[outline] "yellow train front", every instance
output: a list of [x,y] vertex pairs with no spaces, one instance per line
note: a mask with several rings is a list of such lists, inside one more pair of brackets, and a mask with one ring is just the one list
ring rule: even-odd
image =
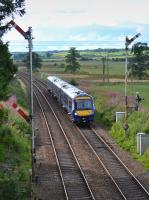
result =
[[90,95],[86,96],[82,95],[83,96],[79,96],[75,97],[73,101],[74,105],[74,110],[72,110],[71,116],[74,122],[78,123],[79,124],[83,123],[88,124],[90,124],[92,121],[93,123],[95,110],[94,106],[93,97],[89,96]]
[[89,95],[83,91],[61,79],[57,77],[53,76],[50,76],[47,78],[48,90],[57,100],[62,107],[68,112],[71,117],[71,120],[79,124],[83,123],[90,124],[94,119],[94,115],[95,111],[93,97]]

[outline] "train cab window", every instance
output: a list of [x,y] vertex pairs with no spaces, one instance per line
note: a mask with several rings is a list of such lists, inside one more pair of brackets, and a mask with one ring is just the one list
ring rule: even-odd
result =
[[76,107],[78,110],[87,109],[92,109],[92,105],[91,100],[78,100],[80,101],[76,101]]

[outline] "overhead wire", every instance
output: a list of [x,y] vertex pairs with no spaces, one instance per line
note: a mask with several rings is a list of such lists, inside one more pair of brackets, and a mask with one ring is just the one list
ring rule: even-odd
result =
[[[52,51],[55,47],[55,50],[59,50],[60,47],[60,50],[66,50],[66,48],[75,47],[79,49],[79,48],[84,49],[95,49],[100,48],[104,49],[104,48],[108,49],[109,48],[124,49],[124,41],[120,41],[112,40],[114,41],[109,40],[97,41],[93,40],[87,41],[76,41],[70,40],[72,41],[62,40],[56,40],[58,41],[50,40],[33,40],[33,47],[39,49],[41,46],[41,48],[45,48],[50,50],[51,47]],[[27,48],[28,45],[26,41],[12,40],[13,41],[9,41],[9,46],[12,48],[16,47],[20,47]],[[147,43],[149,42],[149,41],[144,41]]]

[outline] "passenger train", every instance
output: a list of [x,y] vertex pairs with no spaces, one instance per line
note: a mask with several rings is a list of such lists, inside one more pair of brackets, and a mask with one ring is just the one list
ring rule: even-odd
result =
[[78,124],[85,123],[85,124],[89,124],[94,121],[94,116],[95,110],[93,97],[89,95],[83,91],[72,85],[55,76],[51,76],[47,77],[48,90],[52,95],[56,97],[58,101],[67,111],[70,115],[72,120],[73,121]]

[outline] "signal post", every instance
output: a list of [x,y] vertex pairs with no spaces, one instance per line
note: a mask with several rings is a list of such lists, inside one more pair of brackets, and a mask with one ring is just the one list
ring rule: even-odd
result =
[[126,54],[124,55],[126,55],[125,60],[125,122],[124,127],[125,133],[126,133],[129,127],[128,122],[128,98],[127,93],[128,77],[128,48],[131,43],[142,34],[139,33],[137,34],[133,37],[130,39],[126,36],[125,43],[125,50]]
[[[32,28],[30,27],[29,26],[28,31],[24,32],[25,31],[12,20],[8,23],[9,26],[9,24],[13,27],[27,40],[28,40],[29,50],[30,67],[30,118],[31,128],[32,134],[31,132],[32,137],[31,142],[32,161],[32,166],[31,177],[31,181],[34,182],[35,176],[34,168],[35,152],[35,147],[34,140],[35,136],[34,129],[34,113],[33,102],[34,104],[33,97],[33,86],[32,69],[32,46],[33,48],[32,41],[33,40],[32,33]],[[33,194],[31,194],[31,199],[34,199]]]

